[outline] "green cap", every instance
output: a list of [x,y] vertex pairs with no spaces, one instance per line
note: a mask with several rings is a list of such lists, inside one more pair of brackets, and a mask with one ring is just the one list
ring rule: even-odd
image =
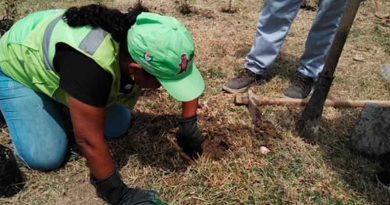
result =
[[128,49],[131,56],[136,63],[141,65],[145,71],[156,77],[162,85],[172,97],[179,101],[185,102],[190,101],[200,96],[203,92],[205,88],[205,83],[199,71],[194,63],[194,54],[195,50],[193,40],[191,35],[184,25],[176,19],[172,17],[159,15],[152,13],[144,12],[139,15],[134,26],[129,29],[127,37],[128,43]]

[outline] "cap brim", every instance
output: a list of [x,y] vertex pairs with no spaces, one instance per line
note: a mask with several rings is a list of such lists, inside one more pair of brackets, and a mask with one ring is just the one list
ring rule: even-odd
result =
[[186,102],[191,101],[199,97],[203,92],[205,88],[205,84],[202,76],[197,68],[195,64],[191,65],[193,66],[192,70],[190,74],[184,78],[177,80],[170,80],[158,79],[162,85],[172,97],[178,101],[182,102]]

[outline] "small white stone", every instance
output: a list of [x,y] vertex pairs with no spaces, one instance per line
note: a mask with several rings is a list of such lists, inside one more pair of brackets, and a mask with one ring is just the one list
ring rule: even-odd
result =
[[267,147],[263,146],[260,147],[260,151],[263,155],[267,155],[270,151]]
[[353,61],[354,60],[358,62],[364,62],[364,58],[362,56],[358,55],[357,55],[353,57]]

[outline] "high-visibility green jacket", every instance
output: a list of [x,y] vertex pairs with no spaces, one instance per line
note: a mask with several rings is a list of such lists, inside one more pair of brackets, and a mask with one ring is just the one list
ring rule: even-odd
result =
[[60,77],[53,67],[53,61],[56,51],[56,43],[65,43],[93,60],[112,76],[113,80],[110,94],[108,100],[109,104],[120,101],[132,107],[136,102],[140,92],[139,88],[133,89],[132,98],[125,102],[119,99],[120,79],[121,75],[119,65],[119,44],[113,39],[109,33],[99,28],[93,28],[89,26],[74,28],[70,27],[62,18],[64,10],[49,10],[38,12],[31,14],[17,22],[0,40],[0,66],[3,72],[8,76],[26,86],[36,91],[41,92],[66,105],[68,101],[68,95],[59,86],[59,81]]

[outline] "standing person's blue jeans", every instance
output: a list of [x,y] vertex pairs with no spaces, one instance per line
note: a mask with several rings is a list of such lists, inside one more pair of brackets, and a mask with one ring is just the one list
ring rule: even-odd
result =
[[[55,169],[61,166],[65,160],[68,148],[68,139],[65,125],[66,117],[64,110],[64,106],[45,95],[32,90],[5,75],[0,69],[0,109],[6,121],[9,131],[16,153],[30,168],[40,170],[50,170]],[[130,125],[131,115],[130,110],[123,106],[119,105],[113,105],[107,108],[106,127],[105,134],[107,138],[116,138],[121,136],[126,133]]]
[[[255,42],[250,52],[247,57],[247,61],[246,68],[256,74],[262,75],[271,65],[277,57],[290,28],[292,23],[298,12],[303,1],[301,0],[267,0],[261,14],[257,29]],[[315,20],[312,26],[306,42],[305,51],[300,62],[299,72],[305,76],[313,78],[317,78],[319,74],[322,70],[329,50],[340,22],[346,2],[346,0],[322,0]]]

